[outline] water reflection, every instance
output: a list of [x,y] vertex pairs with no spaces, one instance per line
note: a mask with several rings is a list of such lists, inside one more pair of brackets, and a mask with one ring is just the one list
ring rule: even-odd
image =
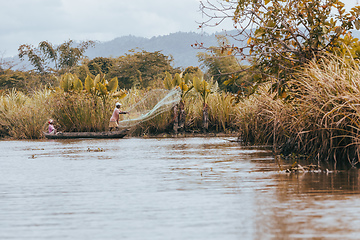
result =
[[289,174],[279,171],[270,151],[266,146],[258,147],[244,147],[221,138],[147,139],[126,138],[117,140],[28,141],[1,141],[0,146],[3,152],[0,158],[0,239],[341,239],[356,239],[360,232],[357,227],[360,212],[359,189],[359,171],[353,171],[330,173],[317,173]]
[[349,171],[344,171],[328,173],[310,173],[288,174],[280,174],[277,180],[279,183],[278,188],[279,190],[286,189],[286,191],[292,191],[293,195],[295,193],[310,194],[314,193],[335,194],[356,194],[360,193],[359,178],[359,170],[351,170]]

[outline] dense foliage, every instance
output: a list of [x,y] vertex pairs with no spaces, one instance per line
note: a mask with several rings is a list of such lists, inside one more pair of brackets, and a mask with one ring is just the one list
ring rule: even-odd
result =
[[218,46],[209,47],[207,52],[199,52],[197,56],[202,67],[206,69],[206,75],[213,78],[214,80],[218,82],[219,86],[222,90],[238,94],[238,96],[246,96],[252,93],[253,84],[258,81],[258,76],[254,74],[250,74],[247,70],[251,67],[248,65],[241,65],[236,57],[231,52],[223,50],[229,45],[228,39],[222,35],[217,35],[218,42]]
[[236,46],[232,45],[221,46],[222,51],[233,54],[244,60],[253,62],[251,70],[262,73],[262,78],[275,81],[274,87],[281,96],[286,89],[288,81],[293,78],[299,68],[313,59],[319,58],[323,53],[346,53],[345,48],[352,47],[351,56],[359,59],[360,47],[359,40],[352,37],[351,30],[360,28],[360,6],[353,7],[350,12],[346,12],[344,5],[340,0],[295,0],[291,1],[283,0],[230,0],[216,1],[209,0],[201,2],[202,13],[209,17],[201,26],[217,25],[224,21],[231,20],[237,33],[230,35],[240,43]]
[[119,86],[122,88],[130,88],[135,85],[141,87],[145,88],[151,86],[154,81],[164,79],[166,70],[171,73],[178,72],[180,71],[175,69],[171,66],[173,59],[170,57],[163,54],[159,51],[149,52],[143,50],[141,51],[132,51],[128,54],[119,57],[112,60],[112,66],[108,73],[109,78],[116,77],[119,79]]

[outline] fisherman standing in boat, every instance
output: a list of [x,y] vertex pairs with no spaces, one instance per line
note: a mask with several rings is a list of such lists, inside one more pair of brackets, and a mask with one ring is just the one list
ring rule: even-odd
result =
[[118,126],[119,120],[119,115],[122,114],[129,114],[129,112],[121,111],[120,109],[122,105],[120,105],[122,104],[118,102],[114,105],[116,106],[110,119],[109,128],[111,132],[114,129],[112,128],[118,129],[119,125]]

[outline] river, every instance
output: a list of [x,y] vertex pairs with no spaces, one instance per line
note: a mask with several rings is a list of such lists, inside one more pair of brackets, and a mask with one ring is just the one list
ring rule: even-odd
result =
[[214,137],[210,138],[131,138],[104,140],[89,140],[0,141],[0,239],[47,239],[74,239],[78,240],[113,239],[205,239],[360,239],[360,227],[359,174],[356,170],[344,172],[290,174],[280,171],[269,149],[262,147],[247,147],[223,138]]

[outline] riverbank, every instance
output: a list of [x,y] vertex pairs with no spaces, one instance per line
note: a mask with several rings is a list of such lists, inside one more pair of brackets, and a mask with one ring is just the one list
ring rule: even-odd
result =
[[[124,137],[127,138],[192,138],[197,137],[201,138],[218,137],[222,137],[235,138],[232,140],[236,141],[239,137],[239,133],[235,132],[204,132],[206,133],[200,132],[184,132],[180,133],[176,133],[178,134],[173,133],[169,133],[149,134],[135,135],[129,134]],[[6,141],[21,140],[20,138],[8,137],[2,137],[4,138],[0,138],[0,141]],[[44,135],[38,139],[46,139]]]

